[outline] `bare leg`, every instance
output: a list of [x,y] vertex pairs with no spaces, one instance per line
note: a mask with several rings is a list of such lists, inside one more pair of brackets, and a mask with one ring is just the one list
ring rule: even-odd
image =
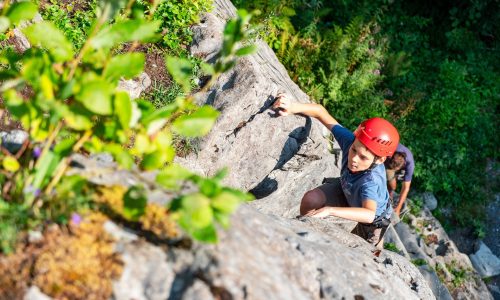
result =
[[317,188],[314,189],[309,191],[305,193],[301,201],[300,210],[300,214],[303,215],[307,214],[309,211],[321,208],[325,206],[327,201],[326,195],[324,193],[321,189]]

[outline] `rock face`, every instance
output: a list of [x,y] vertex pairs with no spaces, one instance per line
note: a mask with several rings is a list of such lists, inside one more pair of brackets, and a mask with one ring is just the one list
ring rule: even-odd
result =
[[479,242],[479,249],[474,253],[469,256],[473,265],[480,275],[482,277],[490,277],[495,276],[500,274],[500,259],[492,253],[490,249],[483,242]]
[[[200,152],[177,160],[194,171],[209,175],[224,167],[228,167],[230,171],[226,184],[252,192],[258,199],[248,205],[242,205],[232,217],[231,229],[220,233],[220,242],[214,245],[199,244],[170,246],[165,249],[113,224],[107,224],[105,228],[117,238],[116,251],[121,253],[125,265],[121,278],[115,282],[113,299],[354,299],[435,299],[432,291],[418,269],[404,257],[389,251],[377,251],[363,239],[349,233],[356,223],[333,218],[324,220],[295,218],[302,194],[320,184],[323,178],[339,176],[340,157],[329,152],[321,125],[317,121],[299,116],[280,118],[270,108],[277,92],[284,92],[302,103],[309,99],[290,79],[270,48],[262,42],[258,42],[259,52],[241,60],[233,70],[220,78],[212,89],[199,97],[198,102],[211,104],[220,111],[221,115],[211,133],[200,142]],[[194,28],[197,38],[194,42],[193,53],[210,60],[220,45],[221,30],[225,19],[235,15],[235,9],[228,0],[216,0],[214,12],[203,17],[200,26]],[[149,177],[126,172],[113,173],[113,163],[103,159],[90,160],[82,157],[75,157],[72,170],[92,179],[97,184],[133,184]],[[169,195],[162,195],[165,201]]]

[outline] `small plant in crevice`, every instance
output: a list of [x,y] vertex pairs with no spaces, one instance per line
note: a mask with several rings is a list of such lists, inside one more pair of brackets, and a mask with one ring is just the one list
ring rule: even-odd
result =
[[414,259],[410,261],[416,266],[420,266],[427,265],[427,261],[424,259],[418,258],[420,259]]
[[398,248],[397,247],[394,243],[384,243],[384,249],[386,249],[386,250],[394,252],[399,254],[400,252],[401,254],[401,250]]
[[175,82],[173,82],[168,86],[161,82],[154,80],[150,92],[143,97],[151,102],[155,107],[157,109],[159,109],[174,102],[176,98],[184,96],[181,86]]

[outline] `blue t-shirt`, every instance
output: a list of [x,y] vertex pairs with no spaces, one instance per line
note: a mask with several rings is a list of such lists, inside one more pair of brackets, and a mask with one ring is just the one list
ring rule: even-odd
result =
[[362,207],[362,201],[368,199],[376,201],[377,205],[376,213],[376,217],[380,216],[386,213],[385,217],[389,218],[391,213],[389,202],[389,195],[386,184],[386,174],[384,164],[380,164],[371,170],[353,173],[347,168],[348,152],[355,138],[353,133],[340,125],[335,125],[332,129],[332,133],[339,144],[341,148],[342,152],[341,183],[343,192],[350,207]]

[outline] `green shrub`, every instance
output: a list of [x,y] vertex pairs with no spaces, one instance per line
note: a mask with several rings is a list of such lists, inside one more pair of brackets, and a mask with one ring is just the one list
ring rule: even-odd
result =
[[[197,138],[209,132],[219,113],[210,106],[197,107],[191,94],[193,64],[190,60],[168,56],[165,66],[182,90],[182,96],[158,110],[145,99],[131,100],[126,92],[117,90],[119,80],[133,78],[142,72],[145,60],[144,53],[134,52],[132,46],[126,54],[115,51],[125,43],[138,44],[158,41],[161,23],[146,13],[138,14],[136,8],[129,10],[114,1],[100,1],[95,19],[82,47],[75,47],[62,31],[51,20],[32,24],[22,30],[33,47],[28,51],[17,53],[6,47],[0,53],[3,100],[0,109],[5,110],[29,133],[29,144],[16,155],[0,151],[1,172],[0,181],[0,235],[2,239],[2,252],[11,251],[19,230],[28,229],[30,224],[42,221],[66,223],[70,212],[90,207],[85,181],[78,177],[65,176],[70,163],[70,156],[83,150],[88,153],[110,153],[121,169],[132,170],[138,160],[138,171],[159,170],[151,188],[179,191],[181,182],[189,181],[200,187],[195,194],[180,195],[168,206],[172,215],[186,231],[198,240],[213,242],[217,241],[216,224],[228,227],[229,215],[242,202],[251,198],[248,194],[223,186],[221,182],[225,174],[224,170],[209,178],[202,177],[173,163],[174,154],[173,134],[188,138]],[[238,18],[228,21],[222,49],[214,65],[202,64],[203,70],[210,80],[201,91],[206,91],[218,76],[234,66],[238,57],[249,54],[256,48],[252,45],[240,46],[248,38],[245,29],[252,15],[240,10]],[[123,216],[129,221],[136,222],[145,212],[146,200],[143,186],[132,186],[123,198]],[[38,9],[32,2],[17,2],[2,11],[5,31],[23,19],[31,19]],[[133,137],[136,144],[124,147]]]

